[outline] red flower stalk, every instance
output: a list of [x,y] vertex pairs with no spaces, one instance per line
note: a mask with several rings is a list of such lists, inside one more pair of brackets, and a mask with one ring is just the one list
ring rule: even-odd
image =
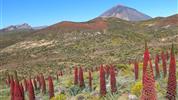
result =
[[49,85],[48,83],[49,87],[48,85],[49,89],[49,94],[50,100],[53,96],[54,98],[54,90],[53,81],[51,76],[49,76],[48,79]]
[[60,70],[60,75],[63,76],[63,72],[61,71]]
[[172,43],[171,57],[170,58],[169,73],[168,79],[167,92],[167,96],[165,96],[169,99],[167,100],[176,100],[176,83],[177,85],[176,78],[176,61],[174,53],[174,48]]
[[160,61],[160,56],[161,55],[157,54],[158,58],[157,56],[158,62],[159,64]]
[[148,65],[148,68],[146,70],[144,78],[143,77],[144,81],[143,79],[144,82],[142,91],[141,100],[157,100],[157,97],[155,87],[155,82],[152,69],[152,65],[151,60],[149,60],[150,68]]
[[21,87],[17,81],[15,79],[14,88],[14,100],[24,100],[22,90],[21,92]]
[[25,99],[24,90],[22,83],[21,82],[20,86],[23,99],[24,100]]
[[105,96],[106,94],[106,87],[105,76],[105,72],[103,66],[101,64],[100,71],[100,94],[101,96]]
[[164,52],[161,53],[162,62],[163,72],[163,76],[166,77],[167,73],[166,62],[166,58]]
[[37,89],[37,83],[35,77],[33,80],[33,84],[36,91]]
[[44,93],[45,95],[46,91],[46,86],[45,79],[42,73],[41,75],[41,85],[42,93]]
[[29,79],[28,84],[28,92],[29,100],[35,100],[35,97],[33,85],[31,79]]
[[37,80],[39,88],[40,90],[41,88],[41,80],[39,75],[37,75]]
[[159,64],[159,55],[157,53],[155,60],[155,67],[156,77],[159,78],[160,77]]
[[153,72],[152,64],[149,56],[149,52],[147,47],[146,45],[146,49],[144,54],[144,58],[143,71],[143,78],[142,83],[143,81],[143,87],[142,91],[141,100],[157,100],[157,98],[155,88],[155,82]]
[[74,84],[77,85],[78,83],[78,69],[79,68],[75,67],[74,72]]
[[92,80],[91,71],[89,71],[89,86],[91,92],[92,90]]
[[139,69],[138,62],[135,61],[134,66],[135,79],[136,80],[138,80]]
[[110,72],[110,70],[109,72],[110,68],[109,65],[106,65],[105,70],[107,77],[109,76]]
[[14,89],[14,100],[24,100],[22,90],[21,92],[21,87],[18,80],[17,72],[15,70],[15,76]]
[[111,66],[110,69],[110,78],[111,92],[113,93],[117,91],[116,83],[115,70],[113,66]]
[[12,75],[11,77],[11,78],[10,82],[11,80],[10,85],[10,92],[11,100],[14,100],[14,80]]
[[144,84],[144,79],[145,73],[147,68],[148,62],[150,58],[149,52],[147,47],[147,43],[145,41],[145,50],[144,55],[143,68],[142,81],[143,79],[142,83]]
[[24,81],[25,91],[29,90],[28,89],[28,84],[26,79],[24,79]]
[[83,70],[80,66],[79,71],[79,85],[80,87],[84,87],[85,86],[84,81],[83,74]]
[[169,58],[169,54],[167,50],[166,52],[166,59],[168,62]]
[[118,75],[118,69],[115,68],[115,75]]

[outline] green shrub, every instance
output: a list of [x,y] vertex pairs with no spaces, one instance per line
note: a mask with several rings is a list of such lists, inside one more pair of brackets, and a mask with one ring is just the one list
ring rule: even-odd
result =
[[67,99],[65,94],[59,94],[54,97],[50,99],[52,100],[66,100]]
[[135,95],[140,96],[141,95],[141,91],[143,86],[141,81],[139,81],[135,83],[131,88],[131,93]]

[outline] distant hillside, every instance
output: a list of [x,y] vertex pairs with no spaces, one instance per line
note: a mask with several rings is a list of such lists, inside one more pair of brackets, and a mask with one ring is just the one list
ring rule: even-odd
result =
[[163,28],[169,27],[178,26],[178,14],[174,14],[176,15],[169,16],[165,18],[164,17],[160,17],[149,20],[144,21],[144,25],[145,24],[151,27],[165,27]]
[[[144,45],[144,39],[148,40],[148,45],[152,54],[155,54],[156,52],[170,48],[172,42],[176,43],[175,44],[176,51],[178,51],[178,30],[177,23],[175,23],[177,15],[176,15],[165,18],[159,18],[151,19],[146,21],[134,22],[127,21],[117,18],[98,18],[85,22],[79,22],[81,23],[73,22],[64,22],[58,23],[40,30],[27,32],[23,32],[20,34],[27,34],[23,37],[17,33],[13,35],[9,35],[5,38],[9,39],[1,39],[0,43],[3,43],[4,47],[0,48],[0,68],[12,69],[15,68],[37,67],[43,69],[44,67],[66,65],[72,65],[79,64],[85,66],[95,66],[102,63],[120,63],[118,62],[126,63],[130,60],[139,59],[137,60],[142,60],[143,49]],[[15,40],[15,39],[19,40],[14,43],[8,44],[11,40]],[[170,25],[169,28],[165,26]]]
[[30,35],[32,35],[30,34],[34,32],[34,30],[32,29],[25,29],[21,30],[17,30],[5,31],[0,31],[0,50],[4,48],[14,44],[23,40]]

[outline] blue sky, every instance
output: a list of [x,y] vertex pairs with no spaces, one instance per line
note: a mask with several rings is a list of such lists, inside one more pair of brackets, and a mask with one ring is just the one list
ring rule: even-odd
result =
[[98,16],[105,11],[114,6],[118,4],[120,4],[137,9],[137,10],[142,12],[152,17],[161,16],[167,16],[172,15],[178,13],[178,4],[177,0],[0,0],[1,15],[0,16],[0,28],[6,27],[6,26],[24,23],[28,23],[33,26],[49,25],[62,21],[66,20],[69,21],[74,21],[78,22],[85,21],[92,19]]

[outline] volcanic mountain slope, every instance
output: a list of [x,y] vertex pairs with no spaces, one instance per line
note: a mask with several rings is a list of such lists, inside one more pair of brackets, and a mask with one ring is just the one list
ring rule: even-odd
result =
[[79,22],[81,23],[77,22],[63,21],[64,22],[57,23],[42,30],[40,30],[36,33],[43,33],[43,32],[45,33],[46,31],[57,32],[64,32],[62,33],[67,32],[71,32],[75,30],[76,31],[98,31],[103,30],[107,28],[107,23],[104,19],[103,21],[102,18],[98,18],[85,22]]
[[[144,43],[144,39],[148,40],[149,45],[151,53],[156,54],[152,51],[159,51],[163,49],[168,49],[173,41],[175,44],[176,51],[178,51],[178,45],[175,43],[178,43],[178,28],[176,23],[172,24],[171,26],[166,28],[162,27],[158,27],[153,25],[151,26],[148,24],[161,23],[173,20],[177,15],[165,18],[152,19],[147,21],[135,22],[131,22],[123,20],[116,18],[99,18],[86,22],[79,23],[73,22],[62,22],[37,31],[32,32],[28,35],[23,37],[23,40],[18,41],[14,44],[9,45],[5,47],[0,50],[0,68],[11,69],[19,69],[25,73],[29,74],[33,73],[34,74],[38,72],[37,70],[46,70],[49,66],[53,68],[57,68],[64,65],[77,65],[77,64],[85,66],[95,66],[102,63],[112,63],[116,64],[120,62],[127,62],[136,58],[141,60],[142,58]],[[8,36],[12,39],[17,38],[14,36]],[[28,71],[33,68],[35,70]],[[0,41],[3,42],[3,40]]]
[[106,18],[110,17],[114,17],[129,21],[139,21],[151,19],[151,17],[136,10],[137,9],[130,8],[122,5],[118,5],[114,7],[105,12],[101,15],[98,17],[102,17]]

